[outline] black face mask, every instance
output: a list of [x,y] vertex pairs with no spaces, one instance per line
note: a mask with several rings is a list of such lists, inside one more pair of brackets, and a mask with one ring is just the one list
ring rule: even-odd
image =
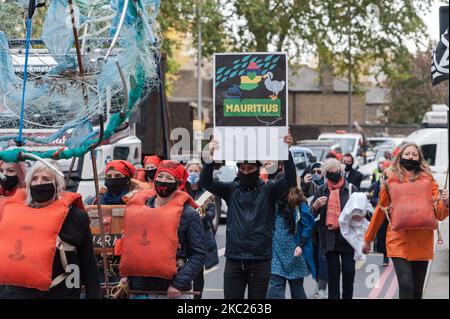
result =
[[352,166],[354,165],[350,164],[345,164],[345,171],[347,172],[351,171],[353,167]]
[[30,193],[33,200],[34,201],[38,203],[43,203],[52,200],[55,196],[56,189],[53,183],[45,183],[47,184],[43,184],[35,185],[30,187]]
[[420,167],[420,162],[417,160],[413,160],[400,158],[400,163],[406,170],[410,171],[414,170],[418,170]]
[[331,182],[335,184],[338,183],[341,177],[341,173],[335,173],[327,172],[326,174],[326,178],[331,181]]
[[246,188],[252,188],[257,186],[259,179],[259,171],[258,169],[253,172],[249,174],[243,174],[243,173],[239,171],[238,173],[238,177],[240,184],[241,185]]
[[178,183],[176,182],[163,182],[155,180],[155,189],[157,193],[160,197],[165,198],[169,196],[174,193],[177,189],[178,187]]
[[145,170],[145,180],[148,181],[153,180],[155,176],[157,169],[151,169],[149,170]]
[[120,178],[106,178],[105,183],[105,185],[110,192],[114,194],[117,194],[123,191],[128,189],[130,184],[130,178],[128,177],[124,177]]
[[7,180],[4,180],[0,179],[0,186],[7,191],[10,191],[14,189],[17,185],[19,181],[17,176],[11,176],[5,175],[6,179]]

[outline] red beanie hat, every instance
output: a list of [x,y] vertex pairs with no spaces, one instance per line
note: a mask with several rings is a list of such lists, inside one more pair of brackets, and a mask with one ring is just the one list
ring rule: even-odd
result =
[[186,170],[182,164],[177,161],[169,160],[164,160],[160,162],[160,163],[155,176],[157,176],[159,173],[164,171],[167,172],[173,176],[179,181],[180,181],[180,184],[178,188],[180,190],[184,190],[185,186],[188,176],[188,174]]

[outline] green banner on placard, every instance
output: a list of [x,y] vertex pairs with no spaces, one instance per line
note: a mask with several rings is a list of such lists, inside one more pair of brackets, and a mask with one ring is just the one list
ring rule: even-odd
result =
[[233,116],[234,117],[257,116],[259,117],[270,116],[280,116],[281,112],[281,101],[278,99],[274,100],[270,99],[246,99],[242,100],[238,99],[225,99],[223,107],[224,116],[227,117]]

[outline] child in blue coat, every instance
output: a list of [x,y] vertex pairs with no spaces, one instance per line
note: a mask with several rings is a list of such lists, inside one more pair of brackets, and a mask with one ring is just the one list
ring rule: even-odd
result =
[[306,299],[306,295],[303,287],[304,279],[311,273],[314,279],[316,274],[313,257],[312,234],[314,226],[314,218],[310,211],[306,199],[301,190],[297,187],[293,187],[289,191],[283,198],[277,201],[275,223],[273,234],[272,259],[271,277],[266,298],[271,299],[285,299],[286,282],[288,282],[290,287],[292,299]]

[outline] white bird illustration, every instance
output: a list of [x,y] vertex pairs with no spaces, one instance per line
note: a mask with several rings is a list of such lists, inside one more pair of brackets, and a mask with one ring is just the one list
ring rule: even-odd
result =
[[264,83],[267,89],[273,93],[274,94],[269,96],[269,97],[274,100],[278,97],[278,93],[283,89],[285,85],[285,81],[280,81],[272,80],[273,76],[273,72],[268,72],[262,77],[266,79],[265,80]]

